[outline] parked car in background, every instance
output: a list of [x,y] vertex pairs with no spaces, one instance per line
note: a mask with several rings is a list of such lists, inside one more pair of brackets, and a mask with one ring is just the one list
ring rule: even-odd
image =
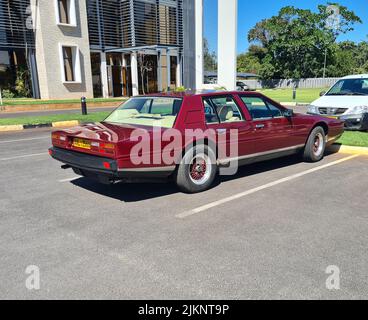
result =
[[249,86],[245,84],[245,83],[241,81],[237,81],[237,83],[236,81],[237,91],[248,91],[250,90]]
[[327,92],[322,92],[320,98],[313,102],[311,104],[308,109],[308,114],[319,115],[343,120],[345,123],[345,128],[352,130],[368,131],[368,74],[361,75],[353,75],[345,77],[340,80]]
[[[132,98],[118,108],[102,122],[82,125],[73,128],[52,132],[52,147],[48,151],[53,158],[63,163],[62,169],[72,168],[76,174],[96,179],[102,183],[125,182],[163,178],[173,179],[181,190],[188,193],[201,192],[211,187],[217,174],[219,168],[227,167],[236,161],[237,166],[285,156],[300,153],[305,161],[316,162],[323,158],[326,146],[337,140],[343,134],[343,121],[317,116],[297,114],[276,102],[257,92],[202,92],[200,93],[178,93],[158,94]],[[234,146],[237,146],[235,155],[226,152]],[[138,163],[134,162],[140,157],[145,157],[146,162]],[[233,139],[232,132],[237,132],[237,139]],[[194,131],[202,134],[191,136]]]

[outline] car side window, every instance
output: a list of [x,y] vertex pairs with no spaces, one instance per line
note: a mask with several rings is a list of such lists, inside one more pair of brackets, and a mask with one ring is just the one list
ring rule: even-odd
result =
[[237,104],[232,96],[227,96],[223,97],[214,97],[209,99],[212,103],[212,104],[216,109],[216,111],[221,123],[227,123],[243,121],[245,119],[244,118]]
[[270,109],[264,100],[258,97],[240,96],[241,100],[244,102],[250,113],[253,119],[263,119],[272,118],[272,113]]
[[282,111],[276,106],[271,103],[267,101],[266,103],[269,108],[271,112],[272,117],[283,117]]
[[204,102],[204,110],[206,122],[208,124],[220,123],[219,122],[218,116],[214,107],[209,99],[204,99],[203,104]]

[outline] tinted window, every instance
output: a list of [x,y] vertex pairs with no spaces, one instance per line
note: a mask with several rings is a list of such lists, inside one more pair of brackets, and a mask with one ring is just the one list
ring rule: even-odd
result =
[[262,99],[258,97],[248,97],[242,96],[241,98],[242,100],[246,105],[253,119],[271,118],[272,116],[271,110],[268,107],[265,101]]
[[266,102],[271,112],[272,117],[282,117],[283,115],[280,109],[269,102],[268,101]]

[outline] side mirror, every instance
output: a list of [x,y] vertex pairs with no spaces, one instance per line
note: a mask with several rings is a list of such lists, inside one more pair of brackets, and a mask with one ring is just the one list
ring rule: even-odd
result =
[[320,97],[324,96],[326,93],[326,91],[322,91],[321,93],[320,91]]
[[286,109],[284,112],[284,116],[287,118],[292,118],[294,115],[294,111],[291,109]]

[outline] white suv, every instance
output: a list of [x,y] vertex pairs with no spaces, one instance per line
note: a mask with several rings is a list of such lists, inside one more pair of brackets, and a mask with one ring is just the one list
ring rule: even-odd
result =
[[345,77],[338,81],[327,93],[322,92],[320,98],[313,102],[311,104],[308,109],[308,114],[315,114],[333,118],[337,118],[345,121],[345,125],[346,129],[357,130],[363,131],[368,130],[368,74],[364,74],[362,75],[354,75]]

